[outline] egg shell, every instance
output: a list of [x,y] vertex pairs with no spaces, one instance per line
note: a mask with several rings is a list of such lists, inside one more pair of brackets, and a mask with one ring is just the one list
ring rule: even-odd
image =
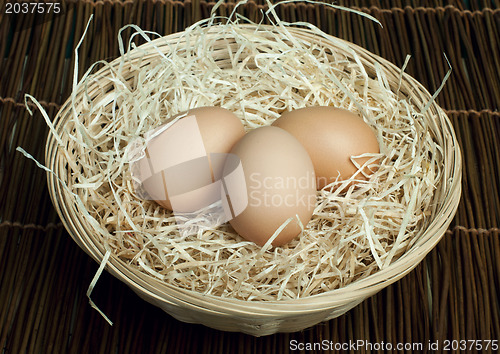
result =
[[221,107],[213,106],[202,107],[194,108],[187,111],[187,116],[194,115],[196,118],[203,142],[207,154],[216,153],[229,153],[233,146],[245,135],[245,129],[240,119],[232,112]]
[[246,185],[248,204],[242,213],[229,221],[236,232],[244,238],[262,246],[288,218],[293,218],[271,243],[275,246],[281,246],[292,240],[302,231],[297,221],[296,214],[305,228],[311,218],[316,204],[316,185],[313,164],[306,150],[292,135],[280,128],[268,126],[255,129],[245,135],[234,147],[230,152],[239,157],[243,168]]
[[173,117],[184,116],[149,142],[146,151],[147,157],[141,161],[141,169],[151,169],[152,175],[143,182],[143,187],[150,197],[162,206],[170,210],[174,209],[171,201],[175,200],[175,212],[194,212],[220,199],[219,189],[209,187],[215,181],[213,176],[220,176],[225,164],[213,163],[215,154],[228,154],[235,143],[243,137],[245,133],[244,126],[238,117],[231,112],[221,107],[198,107]]
[[[317,188],[321,189],[333,182],[339,177],[339,181],[351,178],[354,174],[355,179],[367,180],[365,176],[361,173],[351,161],[351,157],[367,153],[379,153],[379,144],[373,130],[361,117],[350,111],[330,106],[314,106],[288,111],[282,114],[272,125],[283,129],[292,134],[305,148],[312,159],[317,179]],[[361,165],[368,161],[368,157],[355,159]],[[371,169],[366,168],[362,171],[368,176],[372,173]]]

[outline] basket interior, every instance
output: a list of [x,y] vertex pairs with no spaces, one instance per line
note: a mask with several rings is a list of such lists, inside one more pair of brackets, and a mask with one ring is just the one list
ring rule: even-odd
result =
[[[55,127],[65,146],[58,147],[56,138],[49,136],[46,161],[63,183],[49,175],[49,185],[53,199],[67,227],[78,244],[96,260],[101,261],[107,250],[112,250],[108,265],[114,274],[134,286],[169,301],[181,299],[193,305],[223,312],[227,303],[231,303],[233,311],[245,312],[244,307],[252,299],[252,311],[272,312],[266,303],[271,302],[285,310],[327,309],[359,301],[408,273],[439,240],[455,212],[460,192],[460,154],[453,131],[445,114],[431,99],[431,95],[415,80],[390,63],[353,44],[304,28],[286,28],[301,45],[315,47],[311,52],[324,50],[322,58],[331,63],[341,63],[334,72],[342,78],[355,77],[353,81],[344,83],[353,92],[363,92],[364,85],[379,91],[377,95],[350,101],[338,88],[338,105],[359,112],[375,130],[384,121],[394,130],[399,126],[387,121],[398,118],[401,107],[384,117],[374,107],[386,100],[405,103],[415,109],[406,118],[418,132],[416,136],[431,144],[434,148],[422,162],[419,176],[409,178],[412,189],[403,196],[408,206],[413,196],[423,205],[408,231],[381,239],[388,245],[384,256],[391,254],[392,261],[377,263],[365,234],[364,243],[357,255],[364,257],[359,267],[341,269],[337,278],[332,270],[325,270],[323,274],[309,272],[310,279],[318,277],[328,285],[315,288],[289,283],[269,292],[250,283],[252,278],[257,278],[270,262],[276,261],[276,273],[260,282],[280,282],[280,277],[294,272],[284,261],[302,253],[321,254],[312,261],[322,260],[328,263],[333,255],[327,250],[337,244],[337,253],[352,249],[352,244],[339,247],[345,237],[344,230],[333,230],[327,243],[320,227],[286,247],[280,259],[276,260],[272,252],[243,241],[223,227],[217,239],[225,245],[241,244],[247,254],[238,261],[247,269],[247,289],[241,286],[238,296],[225,283],[218,294],[213,283],[191,285],[183,278],[168,277],[173,270],[181,274],[172,262],[158,272],[151,255],[159,250],[140,248],[145,242],[139,235],[152,224],[160,230],[153,237],[175,234],[169,222],[145,223],[134,232],[126,221],[138,209],[132,193],[126,189],[126,169],[103,174],[97,181],[111,184],[111,177],[118,179],[117,190],[88,188],[78,188],[78,184],[88,183],[95,175],[95,161],[100,151],[86,149],[79,139],[107,139],[104,134],[97,138],[96,127],[105,130],[110,123],[121,133],[128,132],[110,118],[96,119],[96,106],[102,105],[102,111],[111,116],[112,107],[128,101],[122,97],[110,100],[120,85],[108,79],[118,70],[122,82],[127,83],[133,92],[141,86],[137,73],[143,68],[161,68],[161,53],[178,61],[191,59],[190,44],[197,43],[198,28],[189,37],[179,34],[158,39],[131,51],[88,77],[85,85],[80,85],[73,101],[69,100],[57,115]],[[257,58],[276,54],[272,60],[285,62],[280,53],[269,53],[275,49],[266,42],[277,38],[270,28],[262,25],[258,34],[253,26],[241,26],[236,29],[202,29],[212,51],[211,61],[221,73],[237,69],[258,72],[264,68]],[[271,123],[283,110],[314,104],[310,102],[296,100],[292,104],[280,103],[280,107],[267,110],[264,121],[258,119],[261,112],[253,106],[232,105],[227,95],[221,97],[217,103],[231,107],[242,117],[247,130]],[[353,214],[359,214],[358,201],[378,197],[367,186],[354,193],[352,201],[335,194],[336,205],[325,207],[326,213],[343,213],[350,208]],[[237,60],[233,57],[241,47],[242,38],[253,32],[262,45],[252,52],[248,48],[252,60],[246,61],[245,49]],[[191,97],[180,104],[169,106],[166,111],[174,114],[203,102]],[[162,220],[168,220],[169,216],[147,201],[142,206],[142,215],[161,215]],[[117,247],[119,243],[136,247],[139,253],[150,253],[140,262],[137,254],[128,254]],[[168,119],[169,114],[144,121],[143,131]],[[110,140],[101,146],[111,150],[116,141]],[[380,183],[391,174],[387,171],[378,178]],[[119,140],[119,148],[126,148],[126,139]],[[333,196],[325,193],[319,197],[320,201]],[[198,276],[196,263],[189,270]],[[82,112],[75,121],[73,111]],[[430,181],[427,171],[432,171],[434,179]],[[390,155],[389,144],[383,154]],[[114,218],[121,219],[110,223],[105,221]],[[232,38],[223,31],[228,31],[236,37]],[[133,123],[129,131],[138,128]],[[334,104],[325,97],[323,102]],[[112,199],[122,201],[113,205]],[[389,166],[394,159],[386,159]],[[92,172],[86,175],[88,165]],[[170,96],[166,95],[160,99],[167,100]]]

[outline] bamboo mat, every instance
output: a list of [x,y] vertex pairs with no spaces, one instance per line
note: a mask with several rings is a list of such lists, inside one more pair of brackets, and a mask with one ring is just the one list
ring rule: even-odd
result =
[[[50,202],[44,172],[14,150],[19,145],[42,162],[47,128],[40,112],[30,116],[24,106],[24,94],[29,93],[39,100],[52,119],[70,93],[75,46],[90,15],[95,15],[80,51],[79,73],[101,58],[109,60],[118,56],[117,33],[124,24],[133,23],[164,35],[178,31],[209,14],[214,3],[196,0],[185,2],[164,0],[118,1],[65,1],[63,13],[54,17],[4,15],[5,0],[0,1],[0,353],[293,353],[294,345],[327,341],[331,344],[362,340],[372,343],[423,343],[426,352],[429,342],[439,341],[441,351],[447,340],[500,340],[500,10],[500,1],[424,1],[373,0],[337,1],[339,5],[357,6],[382,21],[383,29],[361,17],[320,5],[290,4],[278,8],[279,17],[288,21],[309,21],[329,33],[360,45],[402,67],[407,54],[413,56],[406,70],[432,92],[438,88],[447,70],[445,52],[454,70],[437,101],[448,113],[461,145],[464,163],[463,194],[457,214],[441,242],[412,273],[340,317],[297,333],[272,335],[258,338],[238,333],[221,332],[203,326],[182,323],[138,298],[129,288],[104,272],[93,293],[93,301],[115,322],[112,327],[91,307],[85,294],[98,265],[79,249],[63,228]],[[256,21],[265,1],[254,0],[241,7],[239,12]],[[217,10],[222,15],[229,15],[235,4],[228,2]],[[124,38],[129,38],[131,31],[125,31]],[[359,352],[377,352],[365,348]]]

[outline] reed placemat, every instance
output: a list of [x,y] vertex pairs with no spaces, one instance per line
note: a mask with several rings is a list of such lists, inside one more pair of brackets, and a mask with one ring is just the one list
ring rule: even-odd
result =
[[[85,293],[98,267],[67,235],[50,202],[44,172],[14,150],[19,145],[42,162],[47,129],[43,118],[37,110],[31,117],[24,106],[24,94],[28,93],[40,100],[52,119],[71,91],[74,48],[91,13],[95,16],[80,50],[80,74],[96,60],[114,58],[119,55],[116,37],[122,25],[133,23],[164,35],[178,31],[209,14],[214,3],[202,1],[148,1],[66,1],[63,14],[45,18],[4,15],[5,1],[0,1],[0,184],[0,350],[7,353],[38,352],[108,352],[218,353],[291,352],[301,344],[316,343],[333,344],[361,340],[371,343],[424,343],[424,349],[438,340],[442,350],[446,340],[500,339],[500,196],[500,9],[499,1],[339,1],[362,9],[382,21],[383,29],[356,15],[313,4],[287,4],[279,8],[280,18],[290,21],[309,21],[328,33],[354,42],[402,67],[407,54],[413,56],[406,70],[432,92],[438,88],[447,70],[444,52],[453,67],[452,75],[438,98],[438,102],[448,113],[460,143],[464,160],[463,195],[457,214],[443,240],[412,273],[342,316],[301,332],[257,338],[242,334],[216,331],[202,326],[181,323],[139,298],[127,287],[106,273],[102,275],[93,293],[93,300],[115,322],[112,328],[89,305]],[[247,2],[238,11],[255,21],[266,4],[260,0]],[[217,10],[227,16],[235,6],[229,1]],[[375,348],[363,347],[363,352],[376,352]],[[130,32],[125,31],[124,38],[129,38]]]

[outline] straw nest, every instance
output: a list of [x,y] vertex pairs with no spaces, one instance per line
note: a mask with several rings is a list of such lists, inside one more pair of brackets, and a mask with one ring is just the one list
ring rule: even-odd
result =
[[[398,68],[361,48],[323,33],[312,25],[278,23],[272,26],[255,24],[213,23],[213,19],[198,23],[183,32],[150,41],[147,33],[138,29],[136,34],[148,39],[148,43],[136,48],[131,41],[120,57],[110,63],[102,61],[85,73],[51,127],[46,154],[50,191],[55,204],[70,233],[82,248],[128,284],[142,296],[183,320],[204,323],[216,328],[262,334],[283,330],[297,330],[342,313],[411,270],[439,240],[455,212],[460,192],[460,157],[453,132],[445,115],[422,86]],[[307,106],[326,105],[345,108],[361,115],[377,134],[382,153],[371,156],[378,169],[371,178],[344,194],[323,190],[319,192],[313,217],[298,238],[283,247],[259,247],[237,235],[228,223],[188,236],[179,232],[172,214],[155,203],[138,197],[133,187],[129,165],[128,145],[179,113],[195,106],[222,106],[240,117],[247,131],[271,124],[282,112]],[[298,315],[304,320],[284,326],[282,319]]]

